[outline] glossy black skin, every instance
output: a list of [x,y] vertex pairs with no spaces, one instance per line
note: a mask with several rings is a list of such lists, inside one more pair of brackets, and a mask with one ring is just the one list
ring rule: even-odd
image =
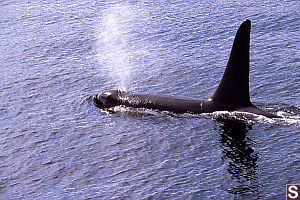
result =
[[100,108],[107,108],[114,107],[119,105],[123,105],[127,107],[140,108],[144,108],[153,109],[161,111],[168,111],[181,114],[184,113],[198,114],[203,113],[211,113],[217,111],[234,111],[247,112],[265,116],[271,118],[276,118],[280,116],[269,113],[256,107],[252,105],[245,107],[241,106],[221,105],[216,102],[212,99],[203,100],[181,99],[171,97],[154,95],[142,94],[135,94],[124,92],[117,90],[110,90],[112,91],[107,91],[94,96],[94,101],[96,105]]
[[119,105],[123,105],[129,107],[154,109],[162,111],[170,111],[176,113],[193,113],[197,114],[205,112],[212,112],[215,110],[211,108],[212,101],[206,100],[208,101],[195,100],[185,99],[181,99],[164,96],[151,95],[145,94],[135,94],[119,91],[117,90],[107,91],[108,92],[101,93],[94,97],[94,100],[97,106],[105,108],[113,107]]
[[271,118],[276,118],[280,116],[269,113],[258,108],[253,105],[250,100],[249,89],[249,66],[250,34],[251,24],[250,20],[246,20],[241,25],[237,31],[226,68],[219,85],[212,97],[206,100],[199,100],[181,99],[164,96],[141,94],[135,94],[114,90],[100,93],[93,98],[96,105],[101,108],[110,108],[119,105],[123,105],[129,107],[154,109],[162,111],[170,111],[176,113],[192,113],[196,114],[203,113],[211,113],[215,111],[236,111],[252,113],[265,116]]

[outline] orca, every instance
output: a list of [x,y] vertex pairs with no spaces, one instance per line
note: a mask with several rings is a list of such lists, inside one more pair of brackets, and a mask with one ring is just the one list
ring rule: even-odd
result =
[[249,68],[250,62],[249,58],[250,44],[250,37],[251,21],[247,18],[240,26],[236,34],[228,61],[222,78],[216,90],[212,96],[205,100],[198,100],[174,98],[173,97],[143,94],[133,94],[133,93],[116,90],[107,91],[98,94],[93,97],[95,105],[100,108],[107,108],[114,107],[119,105],[128,107],[153,109],[161,111],[169,111],[175,113],[189,113],[193,114],[210,113],[217,111],[235,111],[251,113],[265,116],[271,118],[278,118],[279,116],[263,110],[253,105],[250,100],[249,89]]

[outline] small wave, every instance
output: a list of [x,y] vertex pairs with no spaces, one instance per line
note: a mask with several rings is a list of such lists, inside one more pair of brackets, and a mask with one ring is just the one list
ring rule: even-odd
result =
[[251,113],[243,112],[234,112],[222,111],[218,111],[213,113],[213,118],[222,118],[241,121],[247,123],[258,123],[269,124],[288,125],[293,125],[300,126],[300,116],[286,116],[283,111],[278,111],[276,114],[282,118],[269,118],[264,116]]
[[240,121],[246,123],[259,123],[268,124],[289,125],[293,125],[300,126],[300,115],[292,115],[283,111],[278,111],[276,114],[282,118],[269,118],[264,116],[251,113],[234,111],[235,112],[223,111],[218,111],[211,113],[205,113],[197,114],[189,113],[179,114],[167,111],[161,111],[152,109],[142,108],[136,108],[121,106],[114,106],[116,107],[100,109],[101,111],[107,114],[114,113],[119,113],[134,116],[154,116],[158,117],[169,116],[180,118],[205,118],[222,119],[226,119]]

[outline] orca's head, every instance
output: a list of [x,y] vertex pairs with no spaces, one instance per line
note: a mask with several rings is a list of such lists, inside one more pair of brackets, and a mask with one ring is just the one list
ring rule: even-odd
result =
[[101,108],[108,108],[113,107],[118,105],[118,102],[120,91],[116,90],[111,90],[113,91],[108,91],[101,93],[98,94],[93,97],[93,99],[96,105],[97,106]]

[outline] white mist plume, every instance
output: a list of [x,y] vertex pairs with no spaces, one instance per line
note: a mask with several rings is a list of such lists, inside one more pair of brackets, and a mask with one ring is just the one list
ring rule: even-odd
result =
[[115,4],[109,8],[104,11],[102,19],[98,28],[99,33],[97,38],[98,58],[100,64],[101,70],[108,75],[113,82],[118,88],[120,90],[126,91],[130,86],[134,69],[134,64],[131,60],[136,56],[134,51],[136,47],[131,45],[135,39],[134,36],[136,28],[137,21],[139,20],[140,10],[134,8],[134,7],[127,4]]

